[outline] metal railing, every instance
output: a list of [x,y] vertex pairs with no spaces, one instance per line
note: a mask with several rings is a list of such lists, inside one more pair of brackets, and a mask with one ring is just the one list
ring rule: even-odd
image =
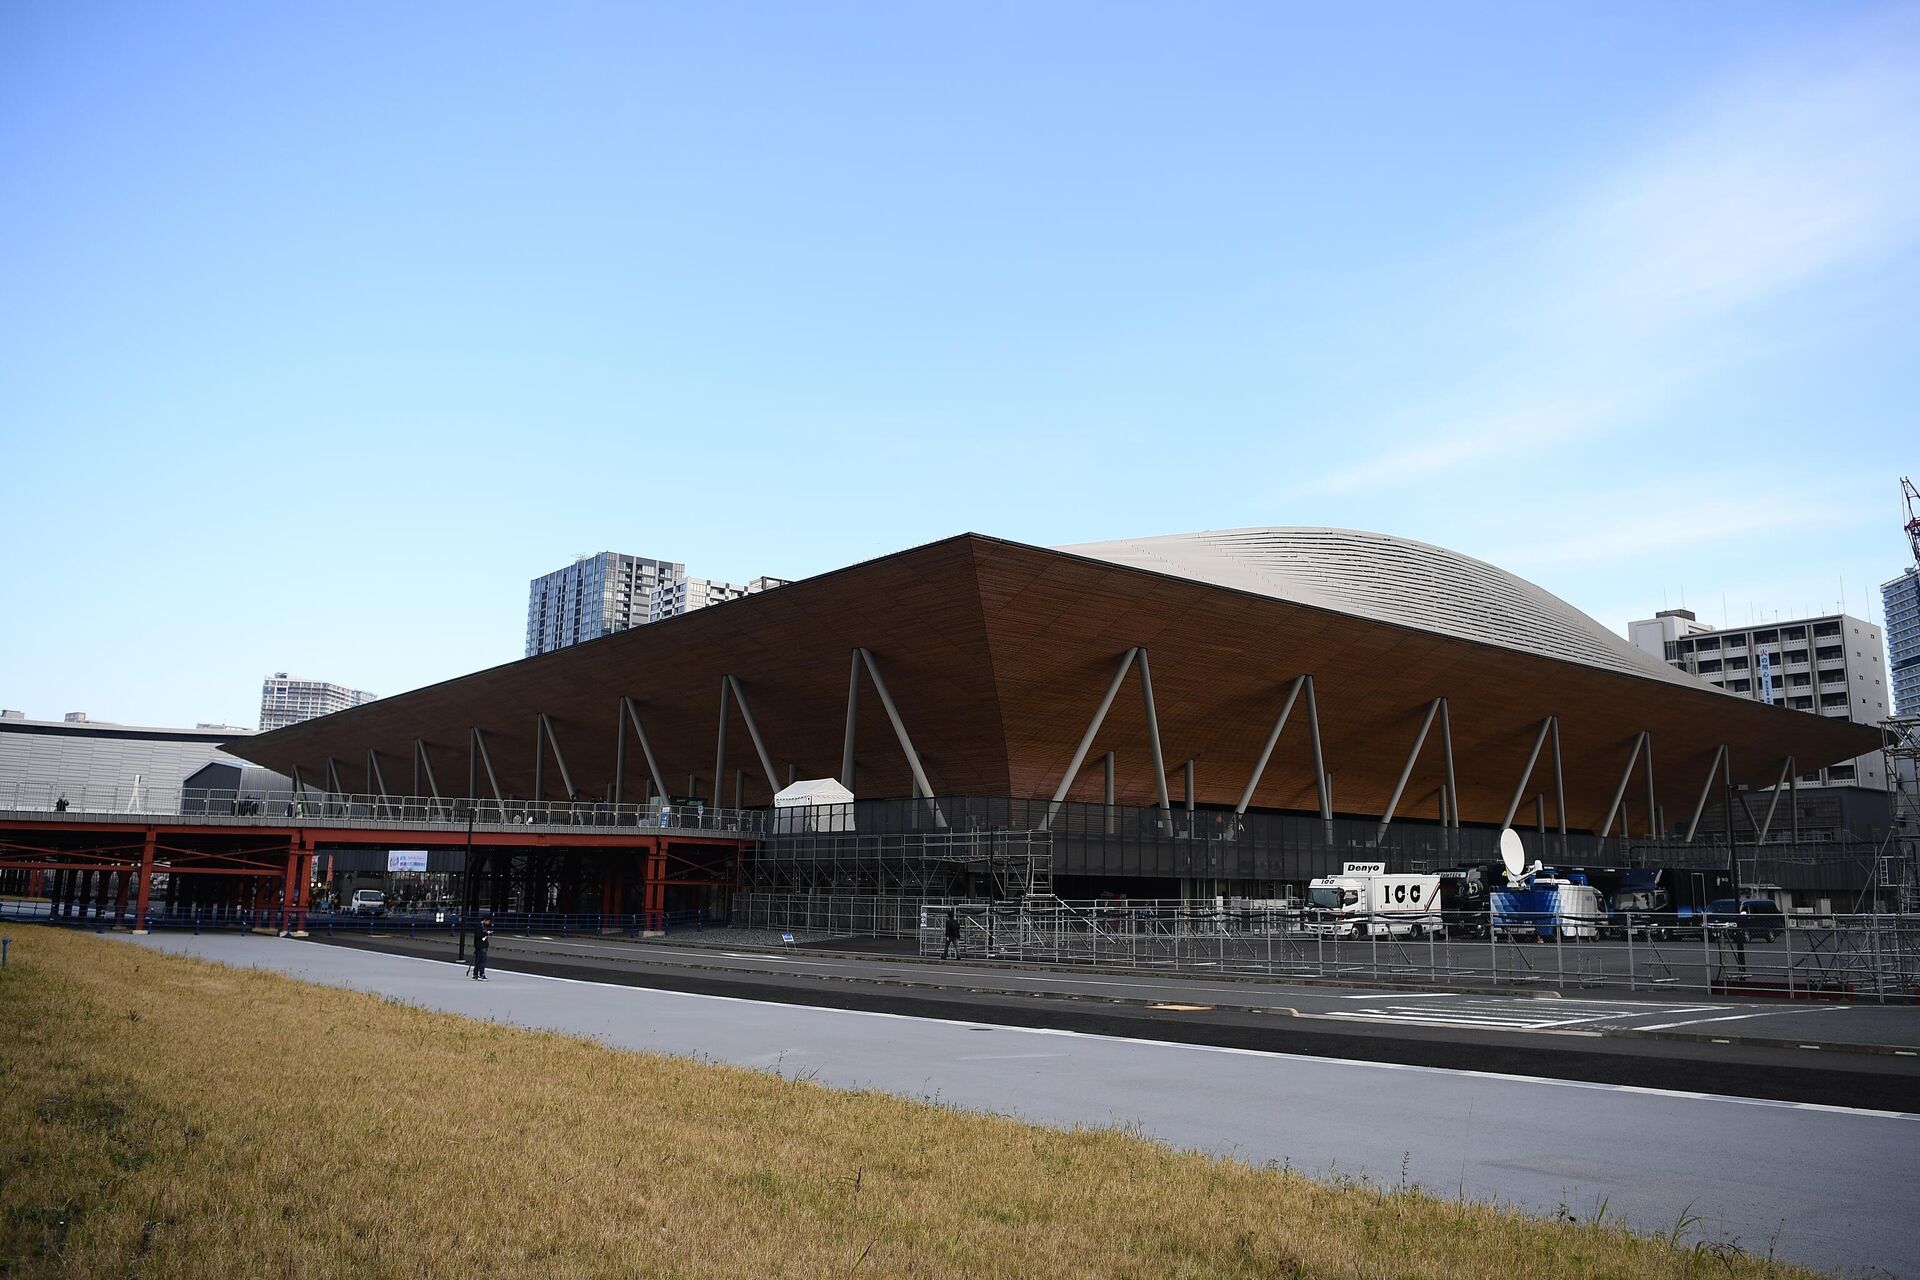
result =
[[913,938],[921,925],[921,914],[928,906],[922,896],[874,894],[794,894],[741,892],[733,895],[732,921],[736,926],[826,936]]
[[1920,915],[1788,916],[1754,921],[1699,912],[1581,916],[1570,913],[1357,913],[1333,916],[1275,904],[1202,904],[1189,901],[1053,901],[925,903],[917,927],[920,954],[935,957],[945,952],[947,915],[959,918],[961,957],[1064,965],[1416,983],[1698,992],[1714,996],[1763,995],[1800,999],[1920,1000]]
[[[726,913],[694,910],[623,913],[574,913],[486,910],[497,936],[557,938],[618,935],[641,937],[727,925]],[[301,909],[293,912],[294,922],[308,933],[320,935],[348,934],[423,937],[457,934],[463,925],[470,926],[479,915],[447,907],[407,911],[358,912],[337,908]],[[201,932],[280,930],[288,921],[288,913],[279,906],[251,908],[217,903],[169,908],[163,901],[149,907],[147,926],[150,930],[173,929]],[[0,920],[39,922],[103,930],[134,927],[133,905],[85,900],[56,901],[42,897],[0,897]]]
[[672,803],[656,800],[636,805],[589,800],[530,800],[273,790],[129,787],[67,788],[18,783],[0,793],[0,806],[14,814],[58,819],[159,817],[225,824],[438,825],[561,828],[587,827],[632,830],[648,828],[758,835],[770,827],[769,810],[712,809],[699,803]]

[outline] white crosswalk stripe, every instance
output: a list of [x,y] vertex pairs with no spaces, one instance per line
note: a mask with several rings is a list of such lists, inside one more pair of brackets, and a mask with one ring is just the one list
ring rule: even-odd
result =
[[1390,1004],[1332,1011],[1324,1016],[1361,1022],[1464,1027],[1500,1030],[1543,1031],[1561,1029],[1627,1029],[1671,1019],[1678,1014],[1709,1013],[1733,1007],[1724,1005],[1679,1005],[1660,1003],[1633,1003],[1572,999],[1549,1000],[1459,997],[1415,1004]]

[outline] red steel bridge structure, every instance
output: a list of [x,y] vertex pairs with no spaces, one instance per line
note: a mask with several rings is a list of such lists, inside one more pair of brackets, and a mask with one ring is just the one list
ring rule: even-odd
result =
[[597,866],[601,914],[637,914],[643,923],[665,918],[671,889],[733,889],[739,885],[741,859],[757,839],[758,815],[662,806],[540,805],[386,796],[303,795],[189,807],[223,812],[110,812],[63,809],[0,811],[0,891],[50,901],[52,918],[88,917],[145,932],[155,909],[155,879],[163,875],[173,911],[201,908],[237,912],[290,933],[305,930],[317,861],[346,850],[456,849],[466,853],[466,897],[473,894],[475,874],[487,873],[494,904],[505,905],[506,876],[591,855]]

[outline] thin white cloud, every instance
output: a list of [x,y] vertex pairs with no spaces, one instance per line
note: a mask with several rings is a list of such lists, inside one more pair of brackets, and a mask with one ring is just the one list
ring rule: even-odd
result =
[[1374,433],[1383,443],[1372,456],[1309,481],[1312,491],[1346,495],[1374,484],[1505,465],[1617,427],[1702,373],[1756,358],[1769,342],[1741,330],[1741,309],[1783,299],[1794,289],[1868,267],[1920,239],[1920,8],[1852,28],[1823,46],[1797,49],[1792,60],[1753,67],[1693,100],[1665,135],[1588,186],[1553,215],[1490,245],[1480,262],[1453,264],[1482,297],[1505,297],[1507,332],[1488,332],[1484,361],[1460,363],[1467,389],[1438,389],[1450,409],[1411,412]]
[[[1523,522],[1534,528],[1575,525],[1584,531],[1551,539],[1530,538],[1497,550],[1492,560],[1517,572],[1590,565],[1618,565],[1683,547],[1696,554],[1704,546],[1807,529],[1829,530],[1860,525],[1863,517],[1859,504],[1807,498],[1791,492],[1759,493],[1743,487],[1735,496],[1722,498],[1660,494],[1613,495],[1583,504],[1585,512],[1570,510],[1564,505],[1540,513],[1540,520]],[[1608,518],[1608,513],[1622,511],[1654,512],[1646,519],[1631,521]]]
[[1434,472],[1524,455],[1585,433],[1615,408],[1610,401],[1570,399],[1558,402],[1542,402],[1461,428],[1448,423],[1431,430],[1415,430],[1416,442],[1372,456],[1319,478],[1316,487],[1325,493],[1349,494],[1376,486],[1420,479]]

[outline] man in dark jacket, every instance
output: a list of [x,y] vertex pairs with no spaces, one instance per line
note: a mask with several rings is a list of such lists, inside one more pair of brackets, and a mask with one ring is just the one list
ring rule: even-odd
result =
[[474,955],[471,976],[478,980],[487,980],[486,970],[490,940],[494,930],[490,915],[483,914],[475,925],[474,936]]
[[950,910],[945,921],[944,932],[945,943],[943,947],[942,960],[958,953],[961,934],[961,926],[955,911]]

